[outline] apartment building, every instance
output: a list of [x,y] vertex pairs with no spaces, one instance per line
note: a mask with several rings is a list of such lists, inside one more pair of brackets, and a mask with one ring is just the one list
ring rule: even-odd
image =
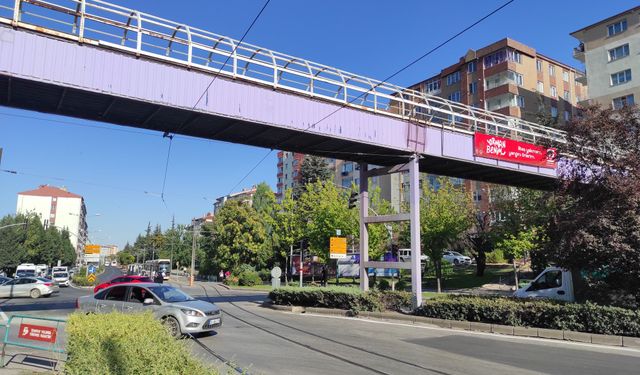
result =
[[[543,116],[552,120],[549,125],[564,124],[576,115],[579,102],[587,98],[587,88],[583,73],[575,68],[539,53],[533,48],[509,38],[506,38],[476,50],[471,49],[454,64],[443,69],[435,75],[408,88],[474,107],[488,110],[534,122]],[[479,211],[490,211],[492,185],[475,181],[465,181],[454,179],[454,184],[463,184],[472,193],[475,204]],[[430,185],[437,188],[437,181],[431,176],[424,176]],[[408,191],[408,183],[402,180],[403,191]]]
[[469,50],[457,63],[445,68],[437,75],[409,87],[409,88],[472,106],[531,121],[536,121],[539,115],[545,113],[556,119],[559,124],[569,121],[576,113],[578,102],[587,98],[587,88],[584,82],[584,74],[576,69],[539,53],[533,48],[509,38],[505,38],[488,46],[475,50]]
[[580,42],[579,46],[574,49],[573,57],[585,64],[586,70],[586,80],[589,86],[589,102],[616,109],[620,108],[626,105],[633,105],[640,94],[640,5],[585,27],[570,34]]
[[219,211],[226,202],[233,200],[248,204],[250,207],[253,203],[253,197],[255,194],[257,189],[255,185],[253,187],[246,189],[217,198],[214,204],[214,215],[218,214]]
[[[276,197],[279,202],[282,199],[286,190],[291,188],[300,181],[300,171],[305,155],[303,154],[281,151],[278,153],[277,176],[277,184]],[[340,188],[349,189],[354,185],[358,186],[360,181],[359,164],[354,162],[331,158],[325,158],[328,167],[334,174],[333,183]],[[373,177],[370,181],[370,189],[380,188],[381,199],[382,198],[391,202],[392,206],[398,210],[400,209],[401,195],[399,190],[400,182],[400,177],[396,174],[393,175],[381,176]]]
[[76,251],[78,260],[82,258],[85,245],[87,241],[88,232],[88,228],[86,220],[86,207],[82,196],[70,192],[64,187],[57,187],[46,185],[40,185],[37,189],[18,193],[16,213],[26,215],[37,215],[45,228],[52,226],[61,230],[66,229],[70,235],[70,240]]

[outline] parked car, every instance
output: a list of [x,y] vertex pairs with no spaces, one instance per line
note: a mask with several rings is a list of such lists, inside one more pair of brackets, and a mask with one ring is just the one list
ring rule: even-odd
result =
[[59,289],[52,280],[42,278],[28,277],[23,277],[11,280],[1,285],[0,286],[0,298],[26,297],[37,298],[43,296],[47,297],[59,291]]
[[1,285],[7,282],[8,281],[10,281],[14,279],[10,278],[4,276],[0,276],[0,285]]
[[68,272],[62,272],[58,271],[53,273],[52,278],[59,286],[63,286],[68,287],[70,284],[70,277]]
[[88,313],[106,313],[116,311],[126,313],[133,313],[145,311],[151,311],[156,318],[160,320],[174,338],[178,338],[186,334],[193,334],[213,331],[222,325],[222,311],[214,304],[196,299],[176,288],[165,284],[145,283],[139,282],[113,285],[91,296],[84,296],[77,299],[76,305],[79,310]]
[[443,259],[446,261],[455,265],[471,265],[472,261],[470,257],[466,256],[454,251],[445,251],[443,254]]
[[118,284],[129,283],[144,282],[151,283],[154,281],[150,277],[142,276],[130,275],[125,276],[120,276],[113,279],[107,282],[98,285],[94,287],[94,294],[101,290],[112,285]]

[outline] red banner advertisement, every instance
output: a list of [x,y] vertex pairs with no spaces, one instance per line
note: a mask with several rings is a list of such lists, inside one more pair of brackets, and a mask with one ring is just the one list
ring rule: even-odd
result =
[[481,133],[475,133],[474,138],[474,155],[481,157],[502,160],[517,163],[549,168],[556,168],[557,149],[553,148],[546,148],[536,145],[500,137]]
[[19,338],[24,339],[41,341],[53,343],[56,341],[57,332],[56,328],[36,325],[28,324],[20,324]]

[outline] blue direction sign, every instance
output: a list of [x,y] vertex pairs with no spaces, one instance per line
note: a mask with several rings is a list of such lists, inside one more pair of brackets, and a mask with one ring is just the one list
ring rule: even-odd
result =
[[89,265],[88,268],[88,274],[94,274],[96,273],[96,269],[95,265]]

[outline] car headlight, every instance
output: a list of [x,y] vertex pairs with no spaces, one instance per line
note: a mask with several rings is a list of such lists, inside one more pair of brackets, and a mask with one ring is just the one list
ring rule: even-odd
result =
[[200,317],[205,316],[200,312],[195,310],[185,309],[181,309],[181,310],[185,315],[189,316],[193,316]]

